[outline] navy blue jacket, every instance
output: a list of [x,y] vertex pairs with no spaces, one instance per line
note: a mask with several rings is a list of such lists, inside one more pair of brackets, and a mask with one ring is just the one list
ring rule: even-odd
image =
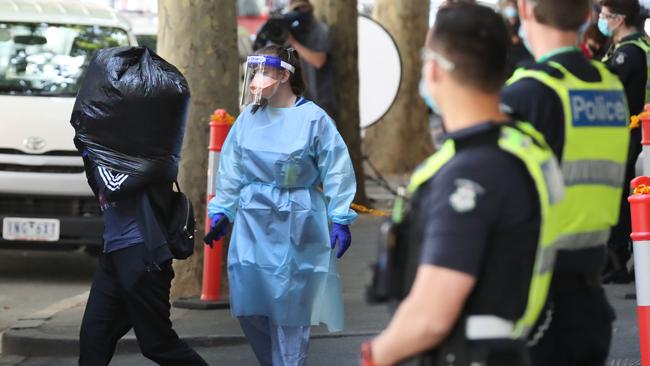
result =
[[89,157],[83,157],[84,165],[88,182],[96,197],[101,193],[107,201],[112,202],[127,199],[136,199],[136,220],[139,228],[144,238],[144,242],[148,249],[149,257],[146,264],[151,268],[159,268],[161,264],[170,261],[173,257],[167,241],[167,225],[170,220],[173,194],[173,181],[167,181],[161,182],[153,181],[148,177],[157,176],[152,172],[145,172],[141,175],[128,175],[120,184],[118,188],[109,189],[103,179],[97,179],[96,166]]

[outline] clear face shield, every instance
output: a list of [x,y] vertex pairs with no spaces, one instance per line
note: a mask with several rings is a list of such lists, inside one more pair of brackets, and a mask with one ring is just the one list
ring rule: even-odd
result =
[[283,61],[278,56],[258,55],[252,55],[247,58],[246,68],[244,78],[244,82],[240,104],[245,105],[251,104],[258,105],[262,104],[262,100],[271,98],[276,92],[285,70],[291,73],[295,73],[295,68],[291,65]]

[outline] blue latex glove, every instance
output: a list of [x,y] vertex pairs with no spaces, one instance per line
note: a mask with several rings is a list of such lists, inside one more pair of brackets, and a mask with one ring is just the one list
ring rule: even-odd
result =
[[211,247],[213,247],[213,242],[218,240],[227,235],[229,227],[229,221],[227,217],[222,213],[217,213],[212,217],[210,227],[210,232],[204,237],[204,242]]
[[341,258],[351,245],[351,234],[348,225],[345,225],[334,223],[331,232],[330,236],[331,244],[331,249],[335,248],[337,241],[339,245],[339,248],[337,254],[337,258]]

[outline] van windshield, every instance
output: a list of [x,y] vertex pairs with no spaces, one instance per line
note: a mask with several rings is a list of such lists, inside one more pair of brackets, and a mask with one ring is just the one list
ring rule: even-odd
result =
[[66,25],[42,23],[14,23],[0,22],[0,94],[47,96],[75,96],[80,86],[81,81],[90,60],[96,51],[103,48],[129,45],[128,34],[123,30],[118,28],[82,25]]

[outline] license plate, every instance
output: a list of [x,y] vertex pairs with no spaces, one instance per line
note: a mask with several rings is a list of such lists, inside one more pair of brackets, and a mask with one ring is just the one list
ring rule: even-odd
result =
[[56,219],[26,218],[21,218],[7,217],[3,219],[3,230],[2,235],[3,239],[15,241],[21,240],[28,241],[44,241],[53,242],[59,240],[60,232],[60,220]]

